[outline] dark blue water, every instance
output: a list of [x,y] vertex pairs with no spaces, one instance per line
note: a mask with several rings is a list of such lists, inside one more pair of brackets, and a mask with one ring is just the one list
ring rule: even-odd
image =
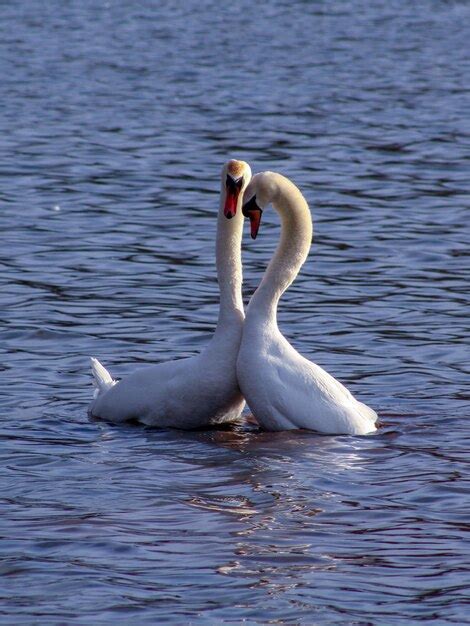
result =
[[[0,462],[0,623],[20,625],[235,624],[469,624],[468,465],[470,398],[468,391],[468,252],[470,123],[469,73],[470,4],[456,1],[368,2],[364,0],[239,2],[225,5],[216,2],[52,0],[46,3],[3,1],[0,7],[0,262],[1,435]],[[206,344],[216,321],[218,301],[213,252],[220,167],[230,157],[246,159],[255,171],[272,169],[292,177],[310,201],[316,227],[312,253],[300,277],[282,300],[281,327],[297,348],[330,371],[382,415],[379,433],[368,437],[323,437],[305,433],[262,434],[252,427],[190,433],[113,426],[87,419],[86,408],[92,393],[88,357],[95,354],[120,378],[140,365],[194,354]],[[276,215],[266,210],[258,241],[244,240],[245,296],[252,294],[280,234]]]

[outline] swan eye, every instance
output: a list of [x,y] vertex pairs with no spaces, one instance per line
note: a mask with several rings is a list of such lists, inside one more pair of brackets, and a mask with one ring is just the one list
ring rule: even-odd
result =
[[242,210],[243,214],[245,217],[249,217],[249,212],[252,211],[261,211],[262,213],[262,210],[258,205],[256,201],[256,195],[254,195],[249,201],[243,204]]
[[226,188],[233,193],[239,193],[242,187],[243,183],[243,176],[237,179],[233,179],[229,174],[227,174],[226,179]]

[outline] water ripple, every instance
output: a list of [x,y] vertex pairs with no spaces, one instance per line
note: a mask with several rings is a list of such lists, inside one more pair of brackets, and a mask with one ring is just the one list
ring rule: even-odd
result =
[[[58,3],[4,3],[0,25],[3,151],[0,155],[0,228],[5,242],[0,251],[1,388],[0,515],[0,622],[8,625],[207,623],[463,624],[468,623],[468,391],[468,238],[464,230],[468,209],[468,3],[439,0],[366,4],[353,0],[329,4],[297,1],[234,4],[151,2]],[[314,215],[314,244],[305,268],[282,302],[279,324],[297,348],[329,370],[381,413],[381,429],[366,438],[322,437],[309,433],[261,433],[250,423],[234,429],[185,433],[106,425],[85,416],[91,392],[88,355],[99,355],[117,377],[141,365],[194,354],[205,345],[217,319],[218,298],[213,251],[220,165],[230,156],[248,159],[254,170],[279,169],[303,189]],[[245,299],[252,293],[278,240],[279,226],[275,211],[267,211],[258,241],[244,240]]]

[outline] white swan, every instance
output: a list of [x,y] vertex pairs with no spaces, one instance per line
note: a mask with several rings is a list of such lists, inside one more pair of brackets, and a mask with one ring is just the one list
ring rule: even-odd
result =
[[242,282],[241,245],[243,222],[241,203],[243,192],[252,177],[249,165],[242,161],[230,160],[222,169],[221,197],[217,226],[216,260],[220,294],[220,306],[217,328],[209,344],[203,352],[193,357],[158,364],[141,369],[119,382],[115,382],[107,371],[96,359],[92,359],[92,366],[97,392],[89,410],[90,415],[117,423],[134,419],[148,425],[186,429],[236,420],[243,410],[245,403],[236,379],[236,361],[242,334],[244,315],[241,287]]
[[356,400],[346,388],[323,369],[300,355],[283,336],[277,327],[277,307],[280,297],[296,277],[309,252],[312,236],[312,223],[310,211],[304,198],[296,186],[286,178],[276,173],[264,172],[254,176],[244,194],[243,214],[250,218],[252,238],[256,238],[263,209],[271,202],[281,216],[282,228],[281,240],[260,284],[248,305],[237,365],[237,374],[240,387],[248,404],[260,426],[267,430],[307,429],[329,434],[350,434],[361,435],[375,431],[377,415],[371,408]]

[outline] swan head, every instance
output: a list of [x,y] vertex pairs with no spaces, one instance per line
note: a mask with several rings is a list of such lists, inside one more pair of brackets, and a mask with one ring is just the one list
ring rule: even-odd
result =
[[252,239],[256,239],[260,225],[263,211],[267,205],[275,199],[278,190],[273,176],[271,172],[262,172],[254,176],[245,190],[242,211],[244,216],[249,218],[251,234]]
[[229,219],[233,218],[236,214],[238,202],[251,179],[251,169],[247,162],[232,159],[225,164],[222,170],[222,184],[225,192],[224,209],[224,215]]

